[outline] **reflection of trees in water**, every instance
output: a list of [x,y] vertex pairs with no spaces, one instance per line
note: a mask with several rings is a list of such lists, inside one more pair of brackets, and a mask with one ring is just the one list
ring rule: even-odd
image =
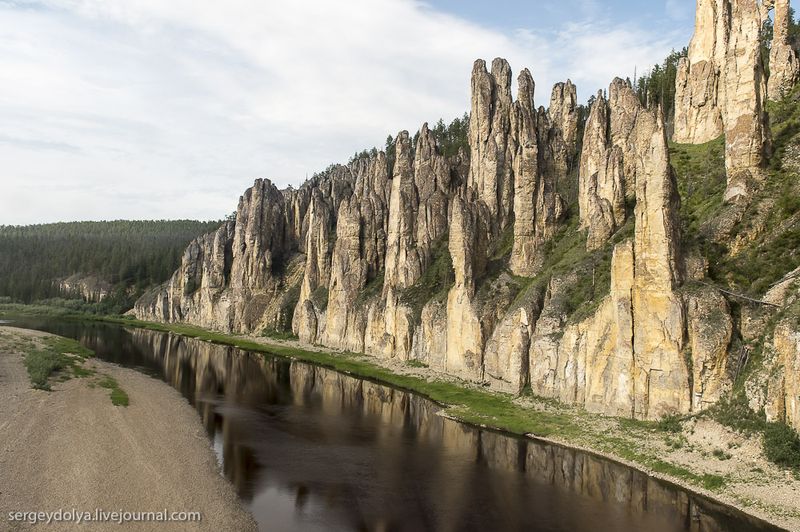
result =
[[[458,530],[490,522],[499,528],[518,529],[530,526],[532,515],[544,525],[550,519],[577,529],[596,529],[602,525],[629,526],[633,523],[664,529],[713,530],[760,526],[740,514],[693,496],[622,465],[578,451],[471,428],[437,415],[437,406],[412,394],[340,374],[332,370],[171,335],[131,329],[123,338],[105,336],[132,356],[149,358],[147,366],[158,365],[166,381],[182,392],[196,407],[209,434],[222,433],[224,472],[245,500],[252,500],[261,482],[291,490],[297,512],[319,503],[351,526],[373,529],[380,526],[421,529]],[[87,346],[102,341],[94,336],[86,339]]]

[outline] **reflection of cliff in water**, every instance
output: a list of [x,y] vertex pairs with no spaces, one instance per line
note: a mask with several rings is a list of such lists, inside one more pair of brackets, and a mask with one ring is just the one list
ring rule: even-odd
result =
[[494,529],[524,529],[535,523],[537,528],[562,530],[646,527],[650,530],[727,530],[748,520],[743,514],[729,515],[728,510],[674,488],[627,467],[577,451],[474,429],[436,415],[437,406],[412,394],[343,375],[328,369],[151,331],[131,330],[130,335],[138,356],[151,356],[148,366],[159,365],[165,379],[184,394],[197,408],[208,431],[220,443],[225,473],[251,507],[259,503],[260,493],[276,487],[293,498],[297,512],[318,506],[337,515],[339,526],[371,529],[452,530],[490,526]]

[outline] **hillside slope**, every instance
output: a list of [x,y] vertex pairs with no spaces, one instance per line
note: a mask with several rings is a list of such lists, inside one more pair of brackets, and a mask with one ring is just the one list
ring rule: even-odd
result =
[[81,307],[107,313],[119,313],[128,310],[145,289],[164,282],[179,265],[182,251],[192,239],[218,227],[221,222],[177,221],[133,221],[77,222],[22,226],[0,226],[0,295],[25,303],[52,298],[80,299],[99,305]]

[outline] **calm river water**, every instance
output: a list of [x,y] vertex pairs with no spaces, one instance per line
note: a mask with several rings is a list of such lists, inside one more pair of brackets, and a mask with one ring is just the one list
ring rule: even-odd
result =
[[264,531],[517,531],[682,531],[775,530],[764,523],[619,464],[578,451],[470,427],[438,416],[436,404],[413,394],[311,365],[169,334],[99,323],[23,318],[11,324],[46,331],[79,340],[101,359],[143,371],[175,387],[197,409],[222,469]]

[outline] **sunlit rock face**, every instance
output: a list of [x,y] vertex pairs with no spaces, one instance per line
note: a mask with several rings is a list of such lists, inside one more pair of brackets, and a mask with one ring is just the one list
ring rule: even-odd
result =
[[761,53],[760,31],[770,6],[755,0],[698,0],[694,36],[690,44],[688,56],[679,64],[676,88],[675,119],[673,141],[681,143],[701,144],[712,140],[724,133],[726,137],[726,167],[728,183],[725,200],[735,200],[749,196],[762,183],[770,145],[770,137],[765,106],[767,95],[767,81]]
[[791,8],[789,0],[774,0],[774,15],[773,38],[770,50],[768,88],[768,99],[775,101],[779,101],[789,93],[800,78],[800,59],[790,39],[789,31],[791,20]]
[[585,129],[579,174],[579,203],[582,228],[587,231],[587,249],[594,250],[601,248],[608,240],[625,222],[628,215],[626,208],[626,199],[634,197],[636,188],[637,150],[634,133],[637,118],[643,107],[630,84],[618,78],[610,84],[608,101],[600,91],[591,109]]
[[[680,202],[670,161],[663,110],[643,106],[630,82],[617,78],[595,100],[583,125],[573,83],[558,83],[549,94],[549,108],[537,107],[533,74],[524,68],[516,77],[516,95],[512,94],[512,71],[507,61],[496,58],[489,67],[480,59],[472,67],[469,125],[461,146],[447,151],[440,130],[423,125],[415,135],[400,131],[386,152],[364,152],[346,165],[333,166],[298,189],[280,191],[267,180],[258,180],[242,197],[234,219],[188,246],[180,267],[169,282],[140,299],[134,312],[145,319],[190,323],[225,331],[253,333],[293,331],[300,341],[416,365],[512,393],[525,390],[604,414],[649,419],[706,409],[729,390],[737,367],[730,354],[739,326],[724,295],[715,289],[685,285],[685,277],[703,280],[702,268],[683,257],[679,218]],[[674,139],[683,142],[703,142],[727,134],[728,199],[744,198],[757,185],[769,142],[762,109],[766,88],[754,33],[769,6],[742,0],[699,0],[695,36],[679,73]],[[598,272],[557,263],[564,256],[603,261],[604,289],[588,301],[568,301],[574,287]],[[795,419],[789,399],[796,388],[790,376],[773,384],[761,400],[777,418]],[[784,368],[794,363],[790,332],[775,338]],[[571,239],[578,243],[566,251],[555,247]]]

